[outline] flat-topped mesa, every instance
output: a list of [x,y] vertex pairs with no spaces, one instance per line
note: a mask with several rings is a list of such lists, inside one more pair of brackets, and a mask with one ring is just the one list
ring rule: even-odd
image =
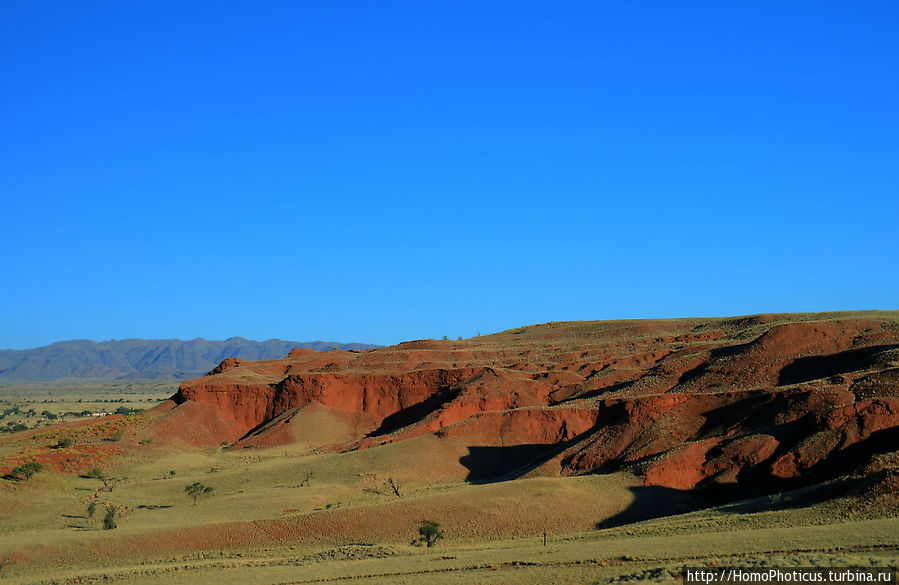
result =
[[[454,400],[458,401],[453,408],[442,408],[443,422],[438,429],[484,410],[504,410],[512,407],[546,405],[550,387],[543,383],[525,380],[519,382],[521,391],[500,395],[501,383],[486,384],[484,378],[501,378],[492,368],[472,368],[416,370],[402,374],[315,372],[288,375],[278,382],[250,381],[246,378],[228,379],[227,374],[233,366],[217,367],[209,376],[183,383],[176,398],[177,402],[191,401],[215,405],[221,416],[233,420],[246,433],[292,409],[316,402],[327,407],[368,415],[373,432],[383,427],[386,419],[415,421],[410,418],[418,414],[424,416]],[[235,440],[241,437],[230,437],[225,440]]]
[[276,431],[322,418],[303,418],[308,406],[333,414],[355,429],[342,435],[348,442],[320,445],[338,450],[371,446],[429,433],[474,447],[544,446],[539,458],[558,473],[576,474],[632,468],[648,483],[681,489],[711,483],[734,484],[738,476],[771,482],[833,475],[894,449],[899,427],[899,311],[842,314],[763,315],[725,319],[552,323],[461,341],[422,340],[363,352],[294,350],[284,359],[254,362],[227,358],[206,376],[182,383],[174,401],[204,411],[208,443],[243,440],[263,446],[291,441],[291,432]]

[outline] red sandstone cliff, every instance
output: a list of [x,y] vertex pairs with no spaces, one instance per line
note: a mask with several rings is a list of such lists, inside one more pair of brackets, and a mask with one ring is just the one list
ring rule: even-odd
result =
[[262,445],[292,440],[280,427],[303,422],[295,414],[315,403],[344,415],[353,431],[319,447],[341,450],[363,448],[429,433],[502,456],[518,457],[521,464],[513,473],[583,474],[628,468],[642,475],[647,484],[683,489],[709,485],[724,489],[749,482],[789,486],[836,477],[860,466],[892,466],[899,439],[899,312],[758,316],[726,319],[553,323],[462,341],[418,341],[362,352],[296,350],[284,359],[259,362],[226,360],[206,376],[181,384],[172,416],[184,409],[202,410],[206,421],[202,440],[211,444],[223,441]]

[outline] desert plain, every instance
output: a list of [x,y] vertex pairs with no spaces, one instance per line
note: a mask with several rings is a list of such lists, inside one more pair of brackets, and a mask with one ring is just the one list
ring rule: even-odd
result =
[[[685,566],[899,566],[899,311],[871,311],[642,321],[554,322],[461,340],[419,340],[377,349],[319,352],[300,348],[281,359],[254,362],[228,358],[207,375],[183,382],[171,396],[156,402],[165,386],[135,387],[132,395],[79,398],[126,401],[138,413],[78,418],[0,435],[0,583],[275,584],[310,583],[612,583],[626,581],[674,582]],[[51,388],[0,388],[5,405],[30,400],[29,392],[59,401]],[[429,547],[418,531],[426,521],[438,523],[441,537]],[[77,387],[64,393],[65,405],[78,404]]]

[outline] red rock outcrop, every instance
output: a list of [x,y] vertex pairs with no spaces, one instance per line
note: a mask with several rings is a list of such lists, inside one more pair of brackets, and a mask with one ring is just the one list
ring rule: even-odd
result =
[[[647,484],[679,489],[708,485],[733,486],[745,477],[756,484],[785,485],[835,477],[883,452],[895,450],[899,415],[899,312],[851,314],[765,315],[727,319],[552,323],[457,342],[425,340],[360,352],[294,350],[285,359],[256,362],[227,359],[205,377],[182,383],[172,416],[189,407],[203,414],[203,434],[209,443],[251,441],[260,445],[292,440],[282,425],[307,404],[319,404],[330,413],[348,413],[340,437],[362,437],[330,446],[338,450],[364,448],[430,433],[502,456],[502,449],[532,457],[529,470],[551,461],[554,473],[577,474],[630,469],[642,475]],[[209,422],[211,412],[220,422]]]

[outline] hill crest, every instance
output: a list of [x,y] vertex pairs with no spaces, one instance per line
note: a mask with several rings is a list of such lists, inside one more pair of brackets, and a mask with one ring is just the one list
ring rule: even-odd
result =
[[892,451],[899,429],[899,312],[744,316],[735,318],[549,323],[461,341],[418,340],[366,352],[295,352],[281,359],[263,361],[225,360],[206,376],[181,383],[172,414],[185,428],[197,428],[191,414],[202,412],[209,425],[202,440],[260,447],[289,443],[303,430],[305,415],[322,407],[354,421],[343,442],[323,441],[314,448],[340,452],[368,448],[426,435],[463,443],[470,453],[464,459],[470,481],[493,481],[531,475],[580,475],[629,469],[650,485],[681,490],[707,486],[718,490],[779,489],[835,478],[863,463],[882,470],[881,456]]

